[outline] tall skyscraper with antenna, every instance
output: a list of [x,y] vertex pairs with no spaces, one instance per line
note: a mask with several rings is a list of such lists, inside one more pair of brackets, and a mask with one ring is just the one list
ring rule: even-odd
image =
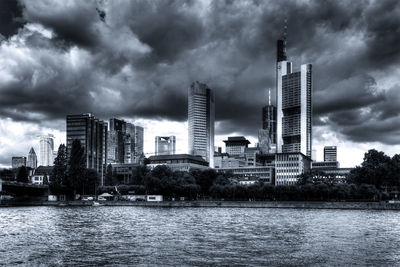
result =
[[312,64],[302,64],[299,72],[292,72],[292,62],[287,61],[286,50],[287,25],[285,19],[285,26],[282,40],[277,40],[276,87],[277,125],[276,134],[277,132],[276,143],[277,153],[283,153],[300,152],[311,158],[312,148],[312,104],[311,100],[312,88]]

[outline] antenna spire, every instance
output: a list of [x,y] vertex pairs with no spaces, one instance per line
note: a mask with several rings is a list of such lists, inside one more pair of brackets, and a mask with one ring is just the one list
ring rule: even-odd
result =
[[271,103],[271,91],[269,87],[268,92],[268,104],[270,107]]
[[283,40],[285,41],[286,44],[287,36],[287,29],[288,27],[287,20],[285,17],[284,22],[283,36]]

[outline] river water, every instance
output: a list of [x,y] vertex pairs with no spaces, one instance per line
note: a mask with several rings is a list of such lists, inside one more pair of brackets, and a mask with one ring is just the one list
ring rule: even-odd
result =
[[360,265],[400,265],[400,211],[323,210],[291,209],[217,208],[160,208],[138,207],[36,207],[0,208],[0,265],[52,266],[73,265],[81,266],[110,265],[155,265],[159,266],[202,265],[222,265],[226,266],[239,265],[265,266],[302,265]]

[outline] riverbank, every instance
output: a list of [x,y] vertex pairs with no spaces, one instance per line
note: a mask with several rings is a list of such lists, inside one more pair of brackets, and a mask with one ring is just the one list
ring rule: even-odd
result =
[[[303,201],[226,201],[174,201],[152,202],[141,202],[119,201],[105,201],[100,203],[104,206],[129,206],[152,207],[178,208],[195,207],[218,208],[278,208],[301,209],[337,209],[370,210],[400,210],[400,203],[374,202],[323,202],[311,201],[307,202]],[[68,206],[92,206],[93,202],[89,201],[50,202],[44,202],[12,203],[7,204],[3,203],[0,207],[9,206],[55,206],[59,207]]]

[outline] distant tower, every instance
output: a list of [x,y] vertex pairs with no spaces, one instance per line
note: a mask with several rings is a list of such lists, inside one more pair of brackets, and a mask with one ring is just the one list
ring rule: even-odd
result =
[[39,166],[52,166],[54,161],[53,157],[54,145],[54,136],[51,134],[47,134],[49,135],[45,135],[39,136],[40,140],[39,149]]
[[324,149],[324,161],[327,162],[336,162],[337,160],[337,147],[335,146],[325,146]]
[[188,90],[188,146],[189,154],[198,155],[202,156],[209,164],[210,167],[214,167],[214,130],[215,110],[214,95],[212,90],[207,85],[196,81],[192,83]]
[[176,152],[176,137],[174,136],[163,137],[161,136],[156,136],[155,139],[155,155],[174,155]]
[[[269,140],[259,140],[259,142],[264,142],[268,143],[268,153],[271,153],[275,151],[271,151],[272,147],[275,147],[276,141],[276,117],[277,111],[276,106],[272,105],[271,104],[271,98],[270,89],[268,92],[268,105],[264,106],[262,110],[262,129],[267,131],[268,137]],[[259,135],[259,137],[265,135],[261,134],[263,135]]]
[[28,155],[27,167],[29,167],[33,169],[36,169],[37,167],[37,156],[34,149],[33,148],[32,146],[31,148]]

